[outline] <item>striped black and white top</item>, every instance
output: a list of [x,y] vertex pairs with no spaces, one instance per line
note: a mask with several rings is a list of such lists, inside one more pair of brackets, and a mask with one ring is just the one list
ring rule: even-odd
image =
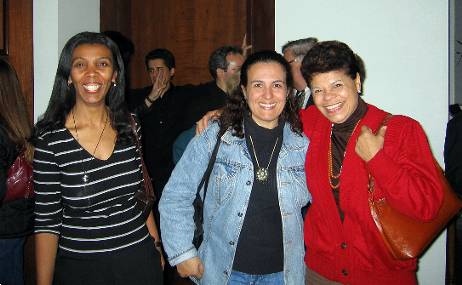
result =
[[[118,141],[111,156],[106,160],[100,160],[94,157],[84,149],[80,145],[67,129],[63,128],[52,132],[46,133],[40,137],[35,148],[34,163],[34,185],[36,194],[35,219],[35,233],[52,233],[59,236],[59,248],[65,253],[72,254],[101,253],[113,251],[134,245],[148,238],[149,234],[145,222],[146,217],[139,210],[135,209],[134,193],[140,188],[142,183],[141,162],[135,145],[122,146]],[[85,172],[89,178],[85,185],[83,178]]]

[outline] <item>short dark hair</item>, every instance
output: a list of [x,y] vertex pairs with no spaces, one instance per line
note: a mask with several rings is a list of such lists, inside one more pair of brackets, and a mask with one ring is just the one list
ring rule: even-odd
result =
[[[283,111],[281,114],[281,119],[289,123],[293,132],[300,134],[302,132],[300,119],[299,119],[296,99],[291,91],[293,87],[293,80],[290,66],[283,56],[274,51],[268,50],[266,51],[259,51],[248,56],[241,68],[240,81],[242,86],[246,86],[248,82],[248,72],[251,66],[258,63],[278,63],[282,68],[286,77],[286,85],[288,92],[287,100]],[[242,123],[245,114],[250,112],[249,107],[245,99],[242,88],[236,88],[230,95],[228,101],[220,118],[220,127],[222,130],[233,129],[233,134],[239,137],[243,137],[244,132]]]
[[211,75],[215,80],[217,77],[216,69],[219,68],[225,70],[227,69],[229,64],[226,59],[226,56],[230,54],[241,54],[242,56],[243,52],[240,47],[232,46],[223,46],[213,51],[209,58],[208,67],[209,65],[209,71]]
[[310,85],[313,76],[319,73],[324,73],[337,70],[342,70],[354,80],[358,74],[362,74],[361,68],[361,64],[358,59],[358,57],[347,44],[339,41],[325,41],[318,43],[310,49],[304,58],[301,67],[302,74],[306,82]]
[[150,60],[161,59],[163,60],[165,64],[168,68],[169,69],[175,68],[175,58],[172,52],[167,49],[162,48],[158,48],[158,49],[151,50],[145,57],[145,61],[146,69],[148,69],[150,65],[148,65]]
[[305,38],[287,42],[287,43],[283,45],[282,49],[282,53],[284,53],[289,49],[293,52],[295,57],[301,61],[306,54],[318,41],[318,39],[313,37],[308,37],[310,38]]

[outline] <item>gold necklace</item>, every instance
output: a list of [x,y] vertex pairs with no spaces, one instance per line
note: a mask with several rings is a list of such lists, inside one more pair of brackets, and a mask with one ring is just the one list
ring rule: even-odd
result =
[[266,168],[261,167],[258,160],[255,149],[252,137],[253,136],[249,135],[250,140],[255,158],[257,165],[256,177],[258,181],[262,182],[266,182],[266,181],[268,177],[268,169],[272,160],[274,152],[278,142],[278,136],[277,138],[272,151],[268,164],[266,167]]
[[[331,187],[331,188],[335,190],[339,188],[340,184],[340,180],[339,180],[342,170],[343,164],[343,160],[338,174],[336,176],[333,172],[333,168],[332,145],[332,128],[331,130],[331,137],[329,141],[328,154],[328,165],[329,183]],[[359,119],[350,135],[351,136],[355,131],[359,124],[361,120],[360,121]],[[344,153],[343,152],[343,157],[345,157],[345,155],[346,149]],[[332,181],[337,181],[337,185],[336,183]]]
[[[102,130],[96,145],[92,153],[93,158],[94,157],[97,149],[101,141],[108,122],[108,115],[106,112],[106,118],[105,123]],[[72,110],[72,115],[74,127],[74,130],[76,134],[76,139],[79,144],[80,144],[79,137],[76,125],[74,110]],[[89,176],[88,176],[86,167],[82,169],[84,174],[82,177],[82,180],[86,185],[89,179]],[[82,168],[83,166],[83,158],[82,154],[83,148],[81,145],[82,150],[80,152],[81,162]]]

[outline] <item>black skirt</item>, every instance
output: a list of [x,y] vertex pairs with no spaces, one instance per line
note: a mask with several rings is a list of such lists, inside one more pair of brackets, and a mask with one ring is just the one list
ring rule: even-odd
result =
[[151,285],[159,285],[163,284],[163,275],[160,263],[160,253],[156,250],[153,240],[150,238],[138,244],[123,249],[101,254],[88,254],[69,255],[59,250],[56,258],[54,280],[53,284],[58,285],[79,285],[83,284],[102,285],[128,284]]

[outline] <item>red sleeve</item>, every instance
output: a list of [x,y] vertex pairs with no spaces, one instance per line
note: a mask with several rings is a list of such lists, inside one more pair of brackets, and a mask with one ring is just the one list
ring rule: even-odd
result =
[[385,137],[384,148],[380,151],[367,163],[367,167],[374,179],[376,184],[383,190],[383,195],[387,198],[391,205],[400,211],[410,216],[420,220],[430,220],[434,218],[441,205],[443,193],[441,180],[425,134],[419,123],[409,118],[401,116],[394,116],[390,121],[388,125]]
[[304,134],[309,138],[311,137],[312,132],[314,128],[315,122],[316,113],[319,113],[315,106],[311,106],[306,109],[301,109],[299,112],[300,119],[302,123],[302,126]]

